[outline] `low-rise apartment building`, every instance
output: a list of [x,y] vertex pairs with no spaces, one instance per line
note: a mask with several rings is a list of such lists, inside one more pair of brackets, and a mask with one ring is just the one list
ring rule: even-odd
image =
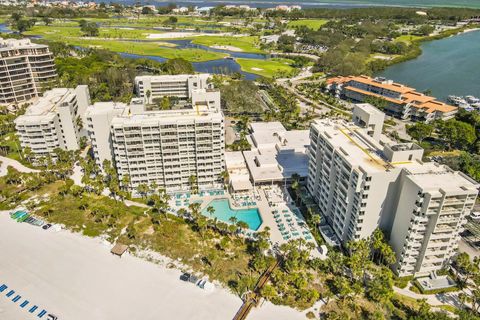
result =
[[170,110],[155,110],[143,104],[143,99],[134,99],[130,105],[107,103],[97,104],[88,108],[86,116],[88,128],[96,161],[100,165],[105,159],[112,160],[120,179],[128,175],[131,181],[130,186],[133,190],[141,184],[150,185],[154,183],[160,188],[164,188],[167,192],[186,191],[193,189],[214,189],[223,187],[222,174],[225,170],[224,118],[220,108],[218,91],[197,89],[195,93],[196,98],[193,103],[183,103],[174,107]]
[[196,90],[212,89],[213,87],[208,81],[210,77],[210,74],[195,74],[193,75],[148,75],[135,77],[135,90],[138,97],[143,98],[146,103],[153,103],[156,99],[166,97],[175,97],[181,100],[187,100],[192,98],[192,94]]
[[45,92],[44,95],[27,108],[26,112],[15,120],[16,129],[22,148],[29,147],[34,155],[39,157],[48,155],[52,155],[54,149],[59,148],[65,150],[78,150],[81,136],[85,134],[83,127],[83,116],[87,107],[90,103],[89,91],[87,86],[81,85],[74,89],[68,88],[58,88]]
[[[310,156],[307,188],[316,200],[323,218],[331,227],[337,238],[344,244],[349,241],[363,239],[369,237],[377,227],[389,234],[391,244],[397,255],[397,263],[393,268],[399,275],[424,274],[440,269],[455,251],[465,216],[470,213],[478,191],[478,184],[467,176],[439,164],[422,162],[423,149],[412,143],[396,143],[381,134],[382,126],[380,111],[369,105],[356,105],[353,111],[353,122],[325,119],[316,121],[312,124],[310,134]],[[442,254],[436,254],[430,249],[440,245],[439,241],[443,241]],[[445,202],[454,204],[454,210],[446,206],[437,206]]]
[[372,78],[365,76],[351,76],[349,77],[340,77],[332,78],[327,81],[327,89],[339,96],[358,102],[364,102],[369,98],[379,98],[385,101],[385,106],[383,110],[386,114],[400,119],[416,121],[429,122],[439,119],[446,120],[453,118],[459,108],[438,101],[433,97],[422,94],[409,87],[380,77]]
[[4,39],[0,38],[0,104],[6,105],[19,103],[28,101],[39,96],[45,87],[52,83],[55,79],[57,75],[52,54],[47,45],[33,43],[28,39]]

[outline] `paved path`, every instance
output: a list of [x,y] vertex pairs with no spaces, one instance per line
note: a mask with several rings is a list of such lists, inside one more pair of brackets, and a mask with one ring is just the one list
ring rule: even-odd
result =
[[7,173],[7,167],[10,166],[21,172],[25,173],[40,172],[39,170],[29,168],[25,166],[19,162],[13,159],[1,156],[0,157],[0,176],[5,176]]
[[82,168],[80,165],[75,164],[73,168],[73,172],[71,176],[69,177],[75,182],[73,183],[79,186],[84,187],[84,185],[82,182],[83,175]]
[[425,295],[416,293],[409,290],[411,284],[404,289],[402,289],[394,286],[393,288],[396,293],[412,298],[417,299],[426,299],[427,303],[432,306],[451,305],[461,309],[461,304],[458,298],[458,292],[441,293],[437,294]]
[[149,209],[150,207],[148,205],[134,201],[129,200],[125,200],[123,201],[125,205],[129,207],[131,206],[135,206],[143,208],[145,208]]

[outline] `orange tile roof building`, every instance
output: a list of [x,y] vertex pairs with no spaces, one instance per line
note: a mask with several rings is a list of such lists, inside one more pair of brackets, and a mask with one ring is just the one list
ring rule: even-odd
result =
[[376,97],[385,100],[387,103],[383,111],[388,115],[401,119],[415,121],[430,122],[437,119],[447,120],[454,117],[459,108],[438,101],[433,97],[428,96],[418,92],[413,88],[382,78],[373,78],[366,76],[348,76],[331,78],[327,80],[327,89],[344,98],[356,101],[364,102],[369,97]]

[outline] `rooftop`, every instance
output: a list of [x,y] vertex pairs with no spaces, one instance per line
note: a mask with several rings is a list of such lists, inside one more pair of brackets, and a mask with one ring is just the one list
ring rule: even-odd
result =
[[161,81],[186,81],[187,79],[194,78],[202,78],[206,79],[210,77],[211,75],[207,73],[202,73],[200,74],[190,74],[168,75],[148,75],[136,76],[135,78],[135,82],[142,80]]
[[24,115],[44,115],[50,112],[55,111],[56,106],[62,101],[66,99],[69,93],[74,93],[74,89],[62,88],[56,88],[45,92],[43,96],[41,97],[29,107],[28,107]]
[[29,38],[19,39],[6,39],[0,38],[0,51],[5,51],[13,49],[19,49],[40,48],[49,48],[47,47],[49,46],[40,44],[32,43]]
[[371,137],[366,134],[363,129],[351,123],[341,120],[336,120],[324,119],[315,121],[313,125],[329,142],[333,146],[338,148],[345,159],[354,166],[361,167],[368,171],[384,171],[388,169],[390,164],[385,161],[383,157],[383,147]]
[[250,124],[251,133],[250,138],[252,146],[252,150],[243,152],[252,179],[256,182],[275,181],[279,181],[290,178],[293,173],[297,173],[301,176],[308,176],[308,155],[307,151],[310,144],[309,130],[295,130],[287,131],[283,125],[279,122],[257,122]]
[[421,166],[416,166],[413,168],[408,167],[409,174],[408,178],[424,190],[434,193],[440,190],[451,193],[460,192],[458,193],[471,192],[478,192],[479,184],[469,177],[462,173],[451,169],[449,167],[432,162],[425,163]]
[[[458,108],[436,100],[434,97],[428,96],[418,92],[413,88],[408,87],[383,78],[373,78],[366,76],[349,76],[347,77],[335,77],[327,80],[327,84],[346,84],[345,90],[346,89],[366,95],[381,98],[389,102],[401,105],[406,104],[410,104],[411,107],[418,109],[422,109],[424,112],[429,113],[437,112],[448,113],[456,111]],[[351,85],[353,81],[362,83],[374,87],[386,89],[400,94],[400,99],[389,97],[376,93],[358,88]]]

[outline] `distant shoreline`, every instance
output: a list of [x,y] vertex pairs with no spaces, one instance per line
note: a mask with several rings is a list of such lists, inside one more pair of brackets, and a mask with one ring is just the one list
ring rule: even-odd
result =
[[[259,0],[255,1],[239,0],[229,0],[225,1],[221,0],[185,0],[174,2],[178,6],[194,6],[203,7],[223,5],[248,5],[255,8],[272,8],[278,5],[299,5],[303,8],[322,8],[343,9],[356,8],[379,7],[394,7],[417,8],[450,7],[448,8],[461,8],[480,9],[480,3],[475,1],[463,0],[459,5],[458,0],[454,5],[448,1],[428,0],[364,0],[360,2],[353,0],[305,0],[301,1],[287,0]],[[167,0],[155,1],[141,0],[140,3],[161,6],[168,6],[172,1]],[[113,0],[112,2],[128,4],[135,4],[139,1],[131,0]],[[101,0],[92,0],[98,3],[104,2]]]

